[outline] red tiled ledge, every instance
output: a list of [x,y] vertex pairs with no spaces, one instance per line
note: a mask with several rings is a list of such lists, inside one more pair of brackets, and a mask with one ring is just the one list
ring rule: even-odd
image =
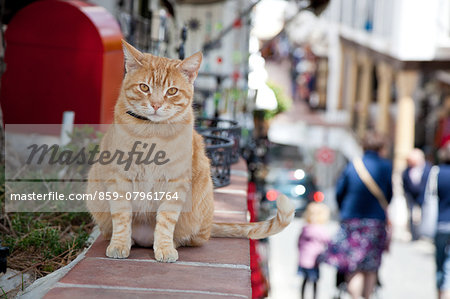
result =
[[[146,248],[132,248],[131,253],[128,259],[110,259],[105,256],[105,252],[108,242],[99,237],[94,243],[83,258],[64,276],[51,288],[44,298],[127,298],[247,298],[251,298],[249,243],[246,239],[213,238],[202,247],[185,247],[179,248],[179,260],[172,264],[159,263],[154,260],[153,250]],[[215,220],[222,222],[247,222],[247,206],[246,199],[247,187],[246,166],[243,160],[232,166],[231,185],[215,190]]]

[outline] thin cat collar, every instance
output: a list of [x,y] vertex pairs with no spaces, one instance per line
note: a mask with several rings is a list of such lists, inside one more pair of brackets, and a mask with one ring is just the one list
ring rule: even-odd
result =
[[135,113],[131,111],[127,111],[126,113],[136,118],[141,120],[145,120],[149,121],[151,120],[143,116],[136,114]]

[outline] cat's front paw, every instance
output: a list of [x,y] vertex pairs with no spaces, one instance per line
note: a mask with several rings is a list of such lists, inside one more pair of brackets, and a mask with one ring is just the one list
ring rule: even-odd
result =
[[157,248],[154,250],[155,254],[155,259],[160,262],[163,262],[172,263],[178,260],[178,253],[176,249],[172,247],[164,247],[162,248]]
[[111,242],[107,248],[106,252],[106,256],[113,258],[121,259],[126,258],[128,257],[130,253],[131,245],[122,244],[115,242]]

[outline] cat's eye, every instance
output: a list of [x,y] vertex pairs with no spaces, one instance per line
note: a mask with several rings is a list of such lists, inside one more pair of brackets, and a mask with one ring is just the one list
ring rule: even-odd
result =
[[167,94],[171,96],[176,94],[178,91],[178,89],[174,87],[172,87],[167,90]]
[[149,90],[149,86],[145,84],[140,84],[139,87],[141,90],[141,91],[146,92],[150,91]]

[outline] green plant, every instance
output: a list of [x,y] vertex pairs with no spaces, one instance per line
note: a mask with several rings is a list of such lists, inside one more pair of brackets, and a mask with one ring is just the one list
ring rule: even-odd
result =
[[273,82],[270,81],[266,83],[269,88],[274,92],[277,103],[277,108],[273,110],[265,110],[255,111],[256,114],[257,112],[259,117],[262,113],[264,120],[268,120],[274,117],[278,114],[286,111],[289,110],[292,105],[293,101],[291,97],[287,95],[281,86]]
[[2,297],[6,299],[8,299],[8,297],[6,293],[2,287],[0,287],[0,288],[2,292]]
[[[5,199],[5,165],[0,165],[0,204],[1,208],[0,221],[0,240],[3,246],[9,247],[11,253],[8,259],[8,266],[23,273],[32,272],[38,278],[50,273],[72,261],[84,248],[90,233],[94,225],[89,214],[85,212],[5,213],[4,207]],[[72,169],[65,169],[66,165],[47,170],[43,168],[35,168],[27,172],[27,178],[44,180],[42,184],[29,184],[21,185],[20,190],[12,190],[18,193],[28,193],[32,192],[41,193],[52,191],[63,193],[74,192],[69,179],[86,177],[89,166],[84,164]],[[81,128],[75,128],[72,134],[70,143],[60,150],[69,149],[76,152],[85,147],[88,151],[98,144],[102,135],[91,127],[86,126]],[[59,173],[63,173],[63,178],[70,182],[57,182],[47,181],[46,177],[58,177]],[[14,185],[8,185],[9,191]]]
[[286,111],[292,106],[293,101],[291,97],[287,95],[281,86],[273,82],[269,81],[267,84],[273,91],[277,100],[278,105],[276,110],[276,114]]

